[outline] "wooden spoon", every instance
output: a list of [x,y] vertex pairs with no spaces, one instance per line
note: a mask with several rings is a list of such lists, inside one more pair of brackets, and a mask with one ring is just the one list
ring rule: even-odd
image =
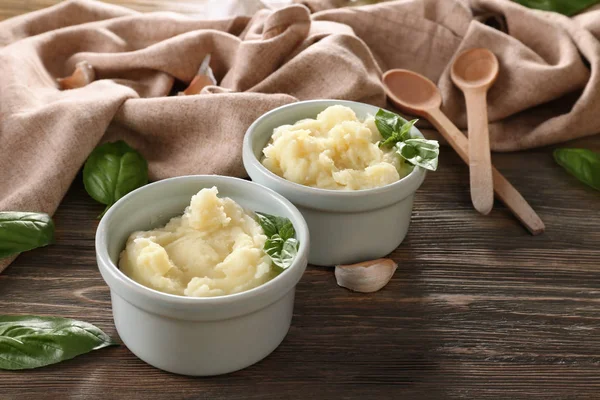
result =
[[489,213],[493,206],[493,187],[487,111],[487,91],[494,83],[498,75],[498,60],[492,52],[484,48],[468,49],[461,53],[452,64],[451,73],[452,80],[464,93],[467,108],[468,126],[469,157],[471,198],[475,209],[485,215]]
[[[429,120],[444,137],[465,163],[469,164],[468,139],[445,115],[440,109],[442,102],[441,94],[435,84],[424,76],[408,70],[394,69],[386,72],[383,76],[384,89],[392,102],[402,111],[414,115],[421,116]],[[494,190],[499,199],[505,204],[533,235],[541,234],[545,228],[544,224],[535,212],[515,188],[501,175],[499,171],[492,167],[493,183]]]

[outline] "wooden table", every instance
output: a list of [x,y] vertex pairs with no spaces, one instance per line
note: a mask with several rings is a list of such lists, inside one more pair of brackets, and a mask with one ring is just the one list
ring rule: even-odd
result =
[[[550,148],[492,156],[495,164],[534,207],[548,226],[545,234],[532,238],[500,203],[488,217],[478,215],[471,206],[468,188],[468,169],[449,148],[443,148],[439,172],[430,173],[416,197],[411,228],[405,242],[391,255],[400,266],[386,289],[371,295],[355,294],[337,286],[331,269],[309,267],[298,287],[292,329],[280,347],[266,359],[248,369],[225,376],[210,378],[189,378],[162,372],[140,361],[123,346],[103,349],[51,367],[22,372],[0,371],[0,399],[83,398],[122,399],[456,399],[591,399],[600,397],[600,194],[577,182],[553,162]],[[108,289],[96,268],[94,246],[96,217],[104,208],[88,197],[78,176],[55,216],[57,244],[22,254],[0,277],[0,314],[58,315],[91,321],[115,338]],[[600,151],[600,136],[570,144]],[[2,15],[7,16],[23,2],[3,3]]]

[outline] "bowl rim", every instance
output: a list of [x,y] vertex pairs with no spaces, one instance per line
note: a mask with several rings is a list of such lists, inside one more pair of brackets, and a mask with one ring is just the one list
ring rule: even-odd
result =
[[[384,108],[365,103],[347,100],[325,99],[318,99],[316,100],[307,100],[283,105],[267,112],[255,120],[246,131],[243,141],[243,156],[244,162],[248,161],[258,172],[263,174],[267,178],[282,186],[286,189],[307,195],[312,195],[333,197],[337,197],[341,200],[351,198],[376,195],[402,189],[412,183],[425,177],[427,171],[419,166],[414,166],[411,172],[395,182],[374,188],[354,190],[339,190],[318,188],[304,185],[290,181],[274,173],[264,166],[256,156],[253,150],[253,142],[256,136],[256,127],[266,119],[289,108],[301,107],[305,105],[318,104],[326,105],[326,107],[338,104],[347,106],[355,111],[354,106],[388,110]],[[418,128],[413,126],[420,136],[424,137]]]
[[[284,284],[286,279],[293,279],[292,272],[301,268],[300,278],[306,268],[310,238],[307,224],[302,215],[294,205],[288,200],[274,191],[257,183],[238,178],[218,175],[185,175],[176,177],[159,180],[143,186],[127,194],[112,205],[102,218],[96,231],[95,240],[95,250],[100,271],[104,270],[124,289],[141,296],[160,302],[185,305],[220,305],[241,302],[264,294],[269,291],[277,290],[277,286]],[[291,266],[272,279],[254,288],[237,293],[211,297],[198,297],[178,295],[162,292],[137,282],[122,272],[111,259],[108,253],[108,232],[106,228],[118,208],[126,202],[152,188],[180,181],[184,182],[189,180],[214,180],[210,184],[219,187],[218,181],[225,181],[232,185],[252,186],[263,192],[272,199],[279,202],[289,211],[292,216],[291,220],[297,237],[302,236],[307,239],[301,241],[296,257]],[[108,286],[113,291],[112,285],[105,279]],[[297,279],[292,286],[297,285]],[[279,300],[276,297],[273,301]]]

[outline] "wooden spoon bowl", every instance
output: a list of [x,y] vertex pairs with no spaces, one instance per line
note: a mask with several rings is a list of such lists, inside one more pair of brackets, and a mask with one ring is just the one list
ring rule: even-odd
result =
[[382,78],[386,93],[391,100],[405,111],[418,116],[427,116],[426,110],[439,108],[442,103],[442,98],[438,89],[433,82],[423,77],[419,74],[408,70],[395,69],[385,72]]
[[496,80],[499,72],[499,65],[496,57],[490,50],[483,48],[474,48],[466,51],[460,54],[452,65],[451,72],[451,78],[456,85],[463,90],[465,90],[477,88],[481,90],[486,90],[490,88]]

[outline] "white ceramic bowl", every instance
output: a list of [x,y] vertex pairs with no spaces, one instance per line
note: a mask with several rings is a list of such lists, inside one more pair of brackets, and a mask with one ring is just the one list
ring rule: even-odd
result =
[[[102,276],[110,288],[114,322],[120,337],[127,347],[142,360],[160,369],[180,374],[201,376],[223,374],[250,366],[270,354],[286,336],[291,322],[296,284],[300,279],[307,265],[309,236],[307,226],[302,216],[291,203],[273,191],[254,183],[234,178],[218,176],[185,176],[152,183],[130,193],[114,204],[101,220],[96,235],[96,250],[98,266]],[[291,266],[269,282],[248,291],[236,294],[209,298],[195,298],[166,294],[141,285],[129,278],[117,268],[118,259],[129,235],[136,230],[146,230],[163,225],[172,217],[182,214],[193,195],[203,188],[217,186],[220,196],[229,197],[247,209],[287,217],[293,222],[300,245],[297,257]]]
[[[406,235],[410,222],[414,194],[425,178],[425,170],[416,166],[411,173],[397,182],[379,188],[354,191],[340,191],[320,189],[301,185],[284,179],[273,173],[261,164],[262,152],[276,127],[307,118],[315,118],[319,112],[332,105],[340,104],[352,108],[359,119],[363,120],[368,115],[375,115],[380,108],[370,105],[356,102],[337,100],[312,100],[298,102],[280,107],[268,112],[256,120],[247,130],[243,144],[243,162],[246,170],[253,181],[270,188],[287,198],[300,210],[308,225],[311,236],[309,262],[316,265],[327,266],[360,262],[385,256],[398,247]],[[423,136],[414,126],[411,132],[412,136]]]

